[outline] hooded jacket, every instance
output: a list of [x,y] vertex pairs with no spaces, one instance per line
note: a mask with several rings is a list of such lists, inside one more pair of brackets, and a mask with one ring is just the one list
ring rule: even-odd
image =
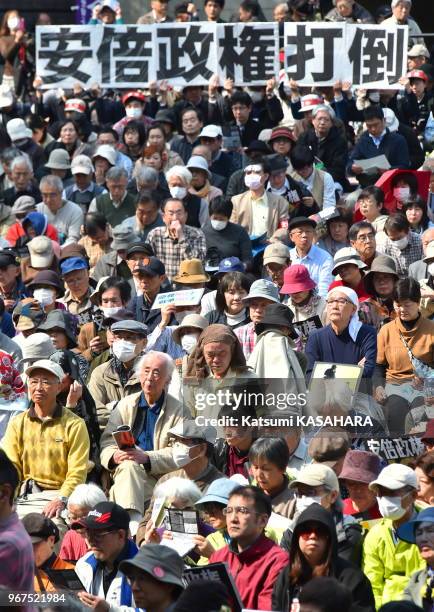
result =
[[[344,585],[351,590],[353,599],[350,612],[373,612],[375,608],[375,602],[370,583],[362,571],[338,555],[338,545],[336,531],[332,515],[318,504],[314,503],[303,512],[298,519],[295,527],[290,549],[290,559],[294,558],[295,552],[300,549],[298,543],[301,526],[308,522],[314,521],[324,526],[329,534],[332,550],[330,576],[335,578]],[[272,610],[276,611],[285,612],[290,609],[292,600],[298,596],[299,587],[290,584],[289,575],[290,565],[281,571],[273,590],[272,601]]]

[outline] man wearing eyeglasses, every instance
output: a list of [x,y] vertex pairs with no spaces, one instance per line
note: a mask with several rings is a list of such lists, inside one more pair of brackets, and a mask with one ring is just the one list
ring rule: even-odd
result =
[[119,565],[121,561],[133,558],[137,553],[137,548],[133,541],[129,539],[129,516],[127,511],[118,504],[111,502],[100,502],[89,512],[87,516],[73,523],[70,527],[75,530],[81,530],[90,551],[76,562],[75,570],[85,589],[77,594],[81,602],[90,608],[108,612],[111,607],[124,606],[135,606],[130,583],[120,570]]
[[283,226],[287,223],[288,215],[288,201],[281,196],[265,190],[265,186],[269,177],[266,166],[260,160],[244,168],[244,181],[247,191],[232,197],[233,211],[230,221],[238,224],[246,230],[251,237],[259,237],[266,233],[269,239],[278,228]]
[[350,226],[349,235],[350,245],[356,250],[362,261],[367,267],[366,272],[369,270],[374,259],[382,253],[376,251],[376,236],[374,227],[367,221],[360,221]]
[[[129,512],[131,521],[130,528],[134,536],[144,512],[145,504],[149,503],[158,476],[176,469],[177,465],[172,457],[172,450],[169,446],[169,430],[183,419],[183,407],[167,390],[174,368],[174,362],[167,354],[151,350],[136,365],[136,371],[141,390],[130,395],[121,400],[110,414],[107,425],[101,437],[101,464],[112,472],[113,484],[109,498],[122,504]],[[118,447],[112,435],[118,427],[128,425],[135,442],[134,446],[123,448]]]
[[324,250],[313,243],[315,235],[316,222],[312,219],[304,217],[296,217],[290,221],[288,226],[289,236],[295,247],[291,249],[290,256],[292,264],[302,264],[308,269],[310,277],[316,284],[319,295],[323,297],[327,294],[329,286],[333,281],[332,269],[333,267],[333,258]]
[[86,479],[90,444],[85,422],[68,409],[57,404],[57,399],[65,374],[59,365],[49,360],[38,360],[25,370],[28,381],[28,388],[31,402],[28,410],[11,419],[8,424],[2,443],[3,448],[16,467],[20,475],[21,487],[16,509],[20,517],[32,512],[41,512],[47,517],[53,519],[62,534],[67,528],[60,514],[65,509],[69,496],[77,485],[84,483]]
[[288,563],[288,554],[263,534],[272,511],[270,499],[258,488],[251,486],[240,486],[233,490],[229,497],[227,506],[223,511],[226,516],[227,530],[231,540],[229,544],[223,548],[214,552],[209,559],[209,563],[226,562],[235,582],[245,608],[253,609],[270,610],[272,606],[271,596],[274,584],[280,572]]

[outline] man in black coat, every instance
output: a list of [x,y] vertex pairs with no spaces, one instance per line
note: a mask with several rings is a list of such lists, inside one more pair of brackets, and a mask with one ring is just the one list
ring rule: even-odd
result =
[[346,168],[348,157],[348,143],[334,124],[336,116],[332,108],[326,105],[319,105],[314,108],[313,113],[312,127],[301,134],[297,142],[309,147],[317,158],[324,164],[324,170],[331,174],[334,180],[342,185],[345,190],[348,186],[346,175]]

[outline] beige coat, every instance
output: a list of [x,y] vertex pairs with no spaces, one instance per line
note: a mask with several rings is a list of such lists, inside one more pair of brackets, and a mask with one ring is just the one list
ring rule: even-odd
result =
[[[181,421],[189,417],[183,405],[170,395],[166,394],[164,402],[155,425],[153,441],[154,451],[146,451],[151,461],[150,474],[155,475],[161,475],[178,469],[172,457],[172,449],[169,443],[169,430],[174,427]],[[132,431],[136,417],[138,404],[141,392],[137,392],[122,399],[111,413],[106,427],[101,438],[101,464],[109,470],[110,460],[118,448],[111,433],[121,425],[129,425]]]
[[110,413],[120,400],[134,393],[141,391],[141,385],[134,372],[124,387],[122,386],[118,376],[113,367],[113,359],[110,360],[96,367],[90,376],[88,388],[95,402],[98,420],[101,430],[107,425]]
[[[268,226],[267,237],[270,238],[279,227],[282,221],[288,221],[289,208],[288,201],[282,197],[274,194],[270,192],[266,192],[266,196],[268,201]],[[241,225],[251,236],[252,232],[253,222],[252,204],[249,190],[243,193],[232,197],[233,211],[230,221]]]

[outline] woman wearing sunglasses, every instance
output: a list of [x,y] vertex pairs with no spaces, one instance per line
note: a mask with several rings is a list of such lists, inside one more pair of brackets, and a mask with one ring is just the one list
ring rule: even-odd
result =
[[353,602],[350,608],[351,612],[372,612],[375,608],[375,602],[370,584],[363,572],[354,565],[338,556],[337,549],[337,537],[332,515],[319,504],[314,503],[301,513],[294,528],[289,557],[290,561],[288,566],[282,570],[274,586],[272,600],[272,609],[276,611],[287,611],[298,608],[299,598],[304,586],[315,577],[323,576],[334,577],[352,592]]

